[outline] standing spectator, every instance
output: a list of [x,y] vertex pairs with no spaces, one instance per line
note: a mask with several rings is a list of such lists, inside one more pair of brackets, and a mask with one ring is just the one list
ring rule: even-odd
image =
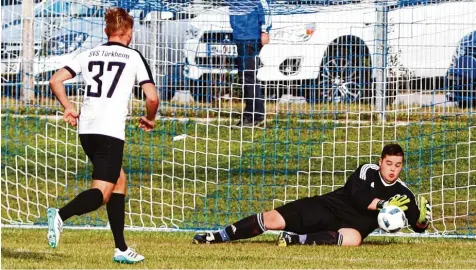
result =
[[242,76],[245,103],[245,107],[241,120],[235,125],[238,127],[246,127],[259,126],[264,123],[264,113],[265,115],[264,101],[260,86],[256,79],[257,67],[258,64],[256,60],[263,45],[269,43],[269,32],[271,28],[271,21],[269,5],[266,0],[228,0],[230,8],[230,23],[233,30],[234,41],[236,41],[238,57],[237,56],[239,74]]

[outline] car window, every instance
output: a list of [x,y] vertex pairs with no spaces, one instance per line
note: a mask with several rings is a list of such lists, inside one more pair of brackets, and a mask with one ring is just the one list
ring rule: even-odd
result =
[[[188,20],[193,18],[197,16],[197,14],[183,11],[184,12],[170,12],[174,15],[172,17],[168,19],[169,21],[178,20]],[[146,18],[146,16],[152,12],[157,12],[157,14],[160,14],[162,12],[158,11],[150,11],[150,12],[146,11],[147,12],[133,10],[133,11],[130,12],[131,15],[131,12],[133,16],[136,17],[140,18],[142,20]],[[164,13],[168,11],[162,11]]]
[[177,20],[184,20],[191,19],[197,16],[196,15],[196,14],[188,12],[179,12],[175,14],[174,19]]
[[[21,5],[22,3],[22,1],[20,0],[1,0],[1,5],[2,7],[8,5]],[[40,3],[43,1],[41,0],[34,0],[33,2],[36,4]]]
[[17,5],[21,4],[21,1],[13,0],[1,0],[1,3],[2,7],[8,5]]

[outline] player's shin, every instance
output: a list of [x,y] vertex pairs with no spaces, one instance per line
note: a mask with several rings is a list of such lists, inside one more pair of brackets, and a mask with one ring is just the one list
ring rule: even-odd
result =
[[127,251],[127,246],[125,242],[124,236],[125,202],[125,195],[118,193],[112,193],[112,194],[106,206],[107,210],[107,213],[111,229],[114,239],[115,243],[115,247],[122,251]]
[[244,239],[251,238],[259,235],[266,231],[263,220],[263,212],[258,214],[249,216],[233,224],[226,227],[218,232],[214,233],[215,239],[219,241],[220,240],[223,242]]
[[97,209],[102,205],[103,201],[103,196],[102,191],[96,188],[94,188],[84,191],[79,194],[69,203],[59,210],[59,214],[62,220],[65,221],[71,217],[75,215],[79,216],[88,213]]

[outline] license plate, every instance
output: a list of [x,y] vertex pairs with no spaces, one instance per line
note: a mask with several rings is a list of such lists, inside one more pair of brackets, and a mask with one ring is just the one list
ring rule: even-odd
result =
[[208,50],[209,54],[214,55],[222,55],[233,56],[237,56],[237,46],[233,44],[209,44]]
[[2,74],[17,73],[18,73],[19,69],[19,64],[17,63],[2,63],[2,67],[1,72]]

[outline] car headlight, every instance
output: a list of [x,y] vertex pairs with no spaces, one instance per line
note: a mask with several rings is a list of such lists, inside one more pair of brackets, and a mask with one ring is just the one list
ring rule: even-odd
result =
[[88,38],[88,34],[79,32],[80,33],[74,33],[62,36],[55,37],[45,42],[43,46],[43,55],[61,55],[73,52],[81,47],[82,43]]
[[292,26],[274,29],[270,33],[270,40],[276,40],[290,42],[303,42],[309,40],[315,32],[315,23],[310,23],[306,24],[303,24]]
[[189,25],[185,33],[186,40],[193,39],[197,39],[200,33],[199,28],[196,27],[192,25]]

